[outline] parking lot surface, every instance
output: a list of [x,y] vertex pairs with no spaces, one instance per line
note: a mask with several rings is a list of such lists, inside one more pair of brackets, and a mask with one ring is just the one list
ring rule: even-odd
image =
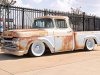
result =
[[41,57],[35,57],[21,56],[21,57],[10,55],[5,54],[1,52],[0,53],[0,75],[100,75],[100,47],[98,47],[96,46],[94,51],[86,51],[82,50],[70,52],[59,53],[53,54],[48,53],[45,55]]

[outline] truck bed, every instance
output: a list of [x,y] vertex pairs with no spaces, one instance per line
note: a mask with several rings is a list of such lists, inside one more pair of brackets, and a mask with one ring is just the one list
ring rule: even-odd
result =
[[83,49],[85,45],[86,40],[90,38],[93,38],[97,44],[98,45],[100,45],[100,31],[80,31],[78,32],[74,32],[75,45],[75,49]]

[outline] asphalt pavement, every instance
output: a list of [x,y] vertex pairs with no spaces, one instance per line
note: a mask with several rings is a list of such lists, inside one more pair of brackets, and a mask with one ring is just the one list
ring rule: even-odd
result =
[[22,57],[11,55],[5,54],[1,52],[0,53],[0,75],[100,75],[100,47],[98,47],[96,46],[94,51],[88,51],[82,50],[67,52],[52,54],[48,53],[45,55],[41,57],[36,57],[20,56]]

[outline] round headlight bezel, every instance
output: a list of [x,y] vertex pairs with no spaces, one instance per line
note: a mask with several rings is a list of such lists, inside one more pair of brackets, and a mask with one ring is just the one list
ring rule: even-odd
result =
[[4,39],[1,39],[0,41],[3,45],[4,42],[5,44]]
[[18,44],[19,39],[17,38],[13,38],[12,44],[13,43],[14,44]]

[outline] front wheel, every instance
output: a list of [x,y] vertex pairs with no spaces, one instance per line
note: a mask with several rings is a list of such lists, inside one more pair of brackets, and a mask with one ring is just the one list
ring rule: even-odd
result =
[[45,51],[45,47],[44,43],[43,43],[40,41],[34,41],[36,42],[32,42],[34,43],[32,44],[28,53],[28,55],[33,56],[42,56],[43,55]]
[[94,49],[95,43],[94,39],[87,39],[85,45],[85,49],[90,51]]

